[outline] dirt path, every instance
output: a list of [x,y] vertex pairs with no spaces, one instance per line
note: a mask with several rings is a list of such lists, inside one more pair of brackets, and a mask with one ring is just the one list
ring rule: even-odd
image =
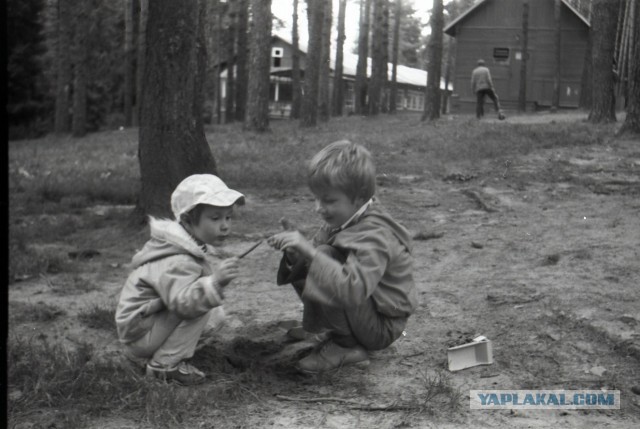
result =
[[[368,370],[344,368],[337,375],[307,378],[286,369],[298,350],[286,344],[278,321],[301,319],[301,306],[291,288],[275,286],[274,275],[279,255],[263,244],[246,259],[246,273],[226,297],[227,324],[212,334],[199,359],[224,356],[234,364],[227,371],[253,373],[253,394],[231,411],[239,427],[312,428],[372,427],[387,428],[416,427],[638,427],[640,423],[640,396],[630,392],[640,381],[640,142],[618,141],[609,145],[540,150],[506,164],[485,163],[445,181],[440,178],[409,178],[379,189],[380,201],[415,234],[421,233],[415,241],[415,277],[421,301],[402,338],[387,350],[374,354]],[[469,389],[602,389],[621,390],[622,410],[602,412],[594,411],[471,411],[468,406]],[[67,309],[71,317],[93,302],[113,306],[126,272],[123,268],[137,242],[118,248],[103,249],[101,257],[85,263],[82,271],[101,285],[83,296],[54,294],[43,279],[30,279],[10,288],[10,310],[20,303],[44,301]],[[446,372],[446,347],[457,339],[481,334],[493,341],[495,364],[451,373]],[[273,216],[286,208],[289,217],[303,228],[313,228],[312,204],[305,189],[277,200],[249,195],[244,221],[261,212]],[[119,351],[114,335],[83,328],[69,316],[62,323],[38,328],[70,340],[91,340],[109,354]],[[461,393],[459,408],[449,407],[453,393],[443,388],[430,403],[427,399],[437,384],[440,373]],[[227,246],[234,253],[247,248],[262,233],[244,233]],[[140,427],[140,422],[126,418],[96,420],[94,427]],[[256,366],[255,361],[273,359],[272,353],[280,353],[281,362]],[[34,325],[12,326],[12,332],[28,332]],[[218,411],[212,409],[210,419],[214,422]],[[50,277],[54,284],[62,279]]]

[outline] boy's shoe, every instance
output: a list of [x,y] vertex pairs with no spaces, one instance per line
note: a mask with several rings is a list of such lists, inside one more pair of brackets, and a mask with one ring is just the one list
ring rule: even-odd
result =
[[370,363],[367,351],[360,345],[348,348],[340,346],[331,340],[328,340],[308,356],[300,360],[296,366],[299,371],[310,374],[315,374],[321,372],[328,371],[340,368],[345,365],[351,365],[366,366]]
[[500,120],[504,120],[506,117],[502,111],[501,110],[498,114],[498,119]]
[[297,326],[288,330],[286,334],[289,339],[297,341],[316,341],[320,342],[327,339],[327,333],[322,332],[320,333],[311,333],[305,330],[304,330],[302,326]]
[[149,377],[153,377],[165,381],[173,381],[181,385],[186,386],[201,384],[206,381],[206,377],[204,373],[195,367],[183,361],[174,367],[170,368],[163,367],[154,362],[150,361],[146,367],[146,375]]

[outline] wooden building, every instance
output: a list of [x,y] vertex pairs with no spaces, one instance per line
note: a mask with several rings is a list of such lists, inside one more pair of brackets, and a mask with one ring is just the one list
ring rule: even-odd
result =
[[[456,38],[456,58],[454,84],[455,91],[452,97],[452,111],[465,112],[474,112],[476,99],[470,88],[471,73],[478,59],[484,59],[491,72],[495,88],[504,109],[516,109],[518,104],[522,60],[523,2],[519,0],[480,0],[446,27],[444,33]],[[526,81],[526,101],[527,111],[551,107],[553,97],[556,63],[556,22],[554,16],[554,0],[529,0],[528,39]],[[561,37],[560,92],[559,108],[577,108],[579,102],[582,74],[590,22],[566,1],[562,0],[560,18]]]
[[[274,118],[289,118],[292,98],[292,57],[293,47],[291,42],[282,36],[274,35],[272,39],[271,58],[270,115]],[[424,102],[427,76],[427,72],[423,70],[399,65],[397,69],[397,92],[396,107],[397,111],[408,111],[421,112],[424,108]],[[345,99],[344,114],[353,114],[355,103],[355,96],[354,89],[357,61],[357,56],[344,51],[343,64],[343,92]],[[303,80],[304,76],[306,54],[306,47],[300,45],[300,66]],[[226,70],[221,74],[222,82],[222,98],[226,96],[225,90]],[[335,70],[335,55],[331,55],[331,71]],[[391,81],[392,66],[388,64],[389,81]],[[371,59],[369,59],[367,75],[370,76],[371,68]],[[329,85],[333,85],[333,78],[331,77]],[[440,83],[443,91],[445,83]],[[388,88],[385,93],[389,94]],[[222,106],[226,105],[223,100]],[[449,90],[451,94],[452,85]]]

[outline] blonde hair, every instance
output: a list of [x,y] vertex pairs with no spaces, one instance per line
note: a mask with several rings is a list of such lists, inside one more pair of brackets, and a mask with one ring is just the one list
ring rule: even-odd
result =
[[308,185],[314,193],[328,188],[337,189],[345,193],[352,201],[359,197],[368,200],[375,194],[376,182],[376,174],[372,154],[364,146],[345,140],[340,140],[327,145],[314,156],[309,163],[308,178]]

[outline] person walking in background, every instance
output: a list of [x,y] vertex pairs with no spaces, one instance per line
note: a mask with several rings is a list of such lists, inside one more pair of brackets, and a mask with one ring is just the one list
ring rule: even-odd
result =
[[500,107],[498,97],[495,91],[490,72],[482,58],[477,61],[477,67],[472,71],[471,82],[471,87],[477,98],[476,107],[476,117],[479,119],[484,116],[484,99],[486,95],[493,101],[495,109],[498,114],[498,118],[501,120],[506,119]]

